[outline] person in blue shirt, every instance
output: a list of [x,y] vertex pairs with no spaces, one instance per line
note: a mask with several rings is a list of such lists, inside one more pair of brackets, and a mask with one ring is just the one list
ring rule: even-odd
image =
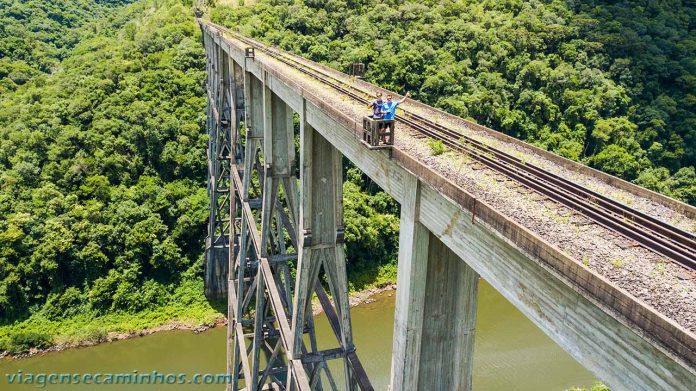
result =
[[394,101],[392,95],[389,93],[386,97],[387,101],[383,103],[382,110],[384,113],[383,119],[387,120],[391,120],[395,119],[395,115],[398,105],[402,103],[411,95],[408,91],[402,99],[398,101]]
[[[382,110],[384,112],[383,119],[386,120],[394,120],[396,111],[398,105],[402,103],[410,96],[410,92],[407,92],[402,99],[398,101],[394,101],[392,95],[388,93],[387,98],[386,96],[387,101],[383,103]],[[389,123],[391,124],[386,124],[386,127],[389,127],[390,131],[393,132],[393,123]]]

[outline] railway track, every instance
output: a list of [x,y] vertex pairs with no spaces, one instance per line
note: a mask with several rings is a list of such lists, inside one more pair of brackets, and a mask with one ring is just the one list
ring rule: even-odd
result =
[[[465,154],[477,162],[556,202],[584,215],[600,225],[636,242],[640,245],[683,266],[692,271],[696,271],[696,236],[603,195],[585,188],[575,183],[454,130],[441,125],[414,113],[406,111],[395,119],[426,137],[438,140],[451,149]],[[274,49],[260,44],[226,28],[210,23],[213,27],[258,50],[364,104],[369,102],[370,93],[348,84],[320,70],[298,61],[291,57]]]

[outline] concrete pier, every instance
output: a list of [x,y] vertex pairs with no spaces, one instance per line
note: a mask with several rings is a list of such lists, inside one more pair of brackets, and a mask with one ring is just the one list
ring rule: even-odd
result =
[[[305,121],[305,114],[302,110],[300,117],[301,124],[300,131],[301,188],[300,195],[301,202],[299,231],[302,239],[298,243],[301,250],[297,270],[292,324],[294,337],[293,354],[298,357],[302,355],[301,348],[304,327],[312,327],[312,316],[311,301],[321,268],[325,271],[338,317],[338,335],[341,348],[345,351],[354,351],[350,318],[346,265],[343,244],[343,203],[341,154]],[[341,389],[354,390],[356,386],[347,357],[343,357],[346,382]]]
[[478,274],[465,263],[419,222],[420,206],[420,184],[412,177],[412,192],[407,193],[401,206],[400,233],[397,290],[393,344],[391,386],[393,390],[471,390],[472,381],[474,337],[475,333]]

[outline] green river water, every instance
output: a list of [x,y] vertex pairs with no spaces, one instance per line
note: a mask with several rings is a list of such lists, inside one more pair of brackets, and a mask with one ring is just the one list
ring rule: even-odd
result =
[[[576,386],[589,387],[595,378],[538,329],[488,284],[480,281],[474,368],[474,390],[560,390]],[[225,328],[218,328],[200,334],[184,331],[161,332],[149,336],[17,360],[0,361],[0,390],[37,390],[37,385],[9,385],[7,374],[28,373],[131,373],[135,370],[141,373],[186,373],[189,380],[195,373],[223,373],[225,369]],[[386,390],[389,379],[395,297],[395,292],[386,292],[374,297],[375,301],[352,308],[354,336],[359,356],[376,390]],[[46,390],[97,390],[101,389],[120,390],[184,390],[188,389],[223,390],[220,385],[195,386],[185,385],[145,385],[135,386],[113,385],[89,386],[46,385]],[[325,341],[332,337],[328,322],[320,315],[317,319],[318,338]],[[320,348],[334,347],[320,344]]]

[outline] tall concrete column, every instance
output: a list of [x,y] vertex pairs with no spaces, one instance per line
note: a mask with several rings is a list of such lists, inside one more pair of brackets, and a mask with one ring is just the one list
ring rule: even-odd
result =
[[429,240],[429,232],[418,220],[420,192],[420,184],[416,177],[410,176],[405,187],[413,190],[407,193],[401,208],[396,300],[391,375],[391,390],[416,390],[418,383],[418,371],[419,367],[425,298]]
[[477,304],[477,292],[479,275],[436,237],[430,232],[425,302],[423,334],[421,340],[422,345],[417,389],[442,390],[472,390],[473,357]]
[[391,386],[392,391],[413,390],[471,390],[474,337],[476,317],[477,289],[479,276],[465,263],[419,222],[420,204],[420,184],[416,177],[411,177],[406,187],[412,189],[401,204],[401,213],[395,318],[392,363]]
[[[342,154],[306,122],[305,108],[300,111],[300,183],[300,203],[298,231],[300,235],[298,242],[300,255],[297,267],[292,325],[294,335],[293,346],[293,357],[301,357],[303,332],[306,327],[312,327],[312,315],[311,300],[322,266],[326,274],[337,314],[341,348],[346,352],[354,351],[351,327],[345,255],[343,248],[343,225]],[[356,385],[346,354],[344,360],[345,383],[341,390],[356,390]],[[319,377],[321,367],[307,368],[308,373],[315,373]],[[318,365],[326,366],[325,361]]]

